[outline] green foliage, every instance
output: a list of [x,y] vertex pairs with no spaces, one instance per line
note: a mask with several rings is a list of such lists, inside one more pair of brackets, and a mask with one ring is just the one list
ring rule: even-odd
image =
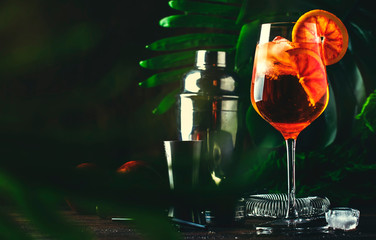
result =
[[[159,40],[147,46],[148,49],[159,51],[167,51],[184,50],[194,48],[211,47],[232,46],[236,43],[237,39],[236,35],[229,34],[213,33],[193,33],[191,34],[187,34],[181,35]],[[169,68],[169,65],[164,66]]]
[[[189,13],[195,13],[221,16],[226,17],[233,17],[238,15],[240,11],[240,6],[233,5],[229,5],[225,7],[222,5],[216,3],[210,2],[199,2],[195,1],[179,0],[174,0],[169,2],[169,6],[173,9],[179,10],[182,11]],[[235,1],[235,3],[239,3],[241,1]],[[217,2],[221,2],[219,1],[214,1]]]
[[182,75],[190,69],[190,67],[188,68],[184,68],[176,70],[158,73],[153,75],[144,81],[139,83],[140,86],[145,87],[153,87],[164,84],[178,81],[182,76]]
[[[239,50],[236,52],[235,65],[235,69],[238,73],[242,79],[247,79],[252,73],[253,61],[254,50],[257,43],[258,33],[258,29],[260,25],[260,21],[258,18],[257,20],[244,24],[241,29],[236,47]],[[248,83],[248,87],[249,85],[251,83]]]
[[175,102],[176,95],[178,94],[179,90],[180,89],[176,89],[171,92],[165,97],[163,99],[159,104],[153,111],[154,114],[161,114],[165,113],[168,109],[170,109]]
[[164,55],[162,55],[146,60],[140,62],[140,66],[141,66],[148,69],[161,69],[164,67],[168,66],[172,68],[175,67],[187,65],[190,65],[194,59],[195,53],[194,51],[187,51],[185,52],[180,52],[169,54],[168,56]]
[[362,120],[362,121],[367,128],[373,133],[375,133],[376,125],[376,89],[367,99],[361,111],[356,117],[358,119]]
[[239,27],[235,25],[235,20],[228,19],[209,16],[191,15],[176,15],[170,16],[165,18],[160,21],[160,26],[165,27],[173,28],[182,27],[191,28],[189,27],[202,28],[208,28],[228,30],[235,30],[233,31],[239,30]]

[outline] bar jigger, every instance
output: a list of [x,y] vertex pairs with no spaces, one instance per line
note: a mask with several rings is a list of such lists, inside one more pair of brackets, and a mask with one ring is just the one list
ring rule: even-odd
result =
[[194,226],[201,227],[205,227],[205,222],[204,213],[200,204],[199,188],[200,186],[200,165],[202,157],[203,141],[198,140],[196,141],[164,141],[164,145],[167,163],[169,184],[173,198],[172,205],[169,210],[168,216],[172,218],[176,222],[183,223]]

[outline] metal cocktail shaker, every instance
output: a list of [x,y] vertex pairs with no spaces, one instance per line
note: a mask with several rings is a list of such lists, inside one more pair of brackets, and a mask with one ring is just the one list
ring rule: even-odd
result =
[[221,185],[226,185],[231,179],[235,173],[240,152],[243,145],[241,141],[244,132],[243,125],[245,113],[239,87],[239,83],[236,75],[226,69],[226,52],[219,51],[200,50],[196,52],[196,60],[194,68],[187,73],[183,78],[181,84],[181,91],[178,97],[177,116],[179,140],[204,140],[207,157],[206,166],[207,172],[203,174],[209,179],[209,184],[216,185],[219,190]]
[[231,174],[236,160],[234,158],[240,145],[240,137],[242,133],[244,113],[241,100],[238,79],[234,73],[227,71],[226,66],[226,52],[222,51],[218,51],[198,50],[196,54],[195,68],[188,72],[182,80],[181,88],[181,92],[178,97],[178,132],[180,140],[205,140],[207,151],[209,155],[209,164],[210,173],[214,181],[218,184]]

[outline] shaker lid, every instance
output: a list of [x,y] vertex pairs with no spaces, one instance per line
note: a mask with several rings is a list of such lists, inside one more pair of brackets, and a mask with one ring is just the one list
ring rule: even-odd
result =
[[226,52],[224,51],[216,51],[204,50],[200,50],[196,52],[196,66],[209,66],[226,67]]
[[182,78],[181,85],[181,93],[188,94],[195,94],[213,96],[239,96],[240,92],[238,81],[236,74],[228,69],[225,69],[226,65],[226,51],[221,51],[199,50],[196,53],[196,68],[191,70]]

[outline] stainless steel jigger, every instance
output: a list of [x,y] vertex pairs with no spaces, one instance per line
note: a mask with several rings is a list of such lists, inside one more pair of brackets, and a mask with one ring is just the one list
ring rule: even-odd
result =
[[167,163],[169,184],[173,197],[173,205],[170,209],[168,215],[170,217],[176,222],[204,228],[205,226],[204,212],[201,208],[199,198],[198,189],[200,185],[200,162],[202,158],[202,151],[203,141],[164,141],[164,145]]

